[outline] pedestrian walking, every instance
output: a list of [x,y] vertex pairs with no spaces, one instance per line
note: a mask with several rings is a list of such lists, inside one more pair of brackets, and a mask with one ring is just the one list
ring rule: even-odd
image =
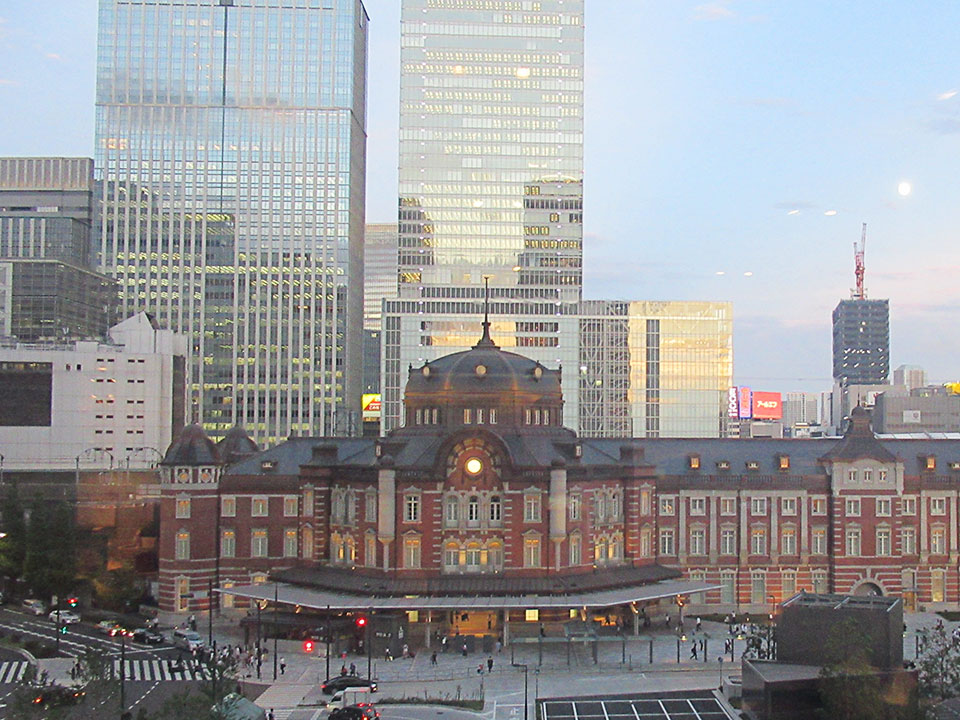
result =
[[499,655],[502,651],[502,642],[499,638],[496,642],[496,651]]
[[482,675],[483,673],[483,665],[481,662],[477,667],[477,673],[478,675]]
[[465,641],[462,646],[462,656],[467,658],[468,654],[468,649],[467,644]]
[[696,617],[696,632],[700,632],[702,628],[702,621],[700,617]]
[[448,638],[444,635],[441,640],[441,649],[443,653],[446,653],[448,648]]
[[345,665],[342,665],[340,671],[340,676],[345,676],[348,674],[347,669]]
[[407,644],[402,645],[402,657],[404,658],[408,658],[410,657],[409,648]]
[[196,616],[192,614],[189,617],[189,621],[190,629],[195,632],[197,628],[197,623]]
[[272,708],[271,707],[267,716],[267,720],[276,720],[275,717],[274,709]]
[[285,674],[286,665],[286,661],[284,657],[280,657],[279,660],[280,674],[283,675]]
[[492,671],[494,663],[492,656],[488,656],[487,661],[487,663],[488,673],[492,673]]
[[433,665],[437,665],[437,655],[436,651],[433,651],[431,655],[431,664]]
[[666,613],[665,618],[665,626],[670,629],[670,615]]
[[691,659],[696,660],[698,659],[697,645],[697,641],[694,641],[691,647],[691,651],[690,655]]
[[349,669],[350,676],[351,675],[356,675],[356,664],[352,662],[351,663]]

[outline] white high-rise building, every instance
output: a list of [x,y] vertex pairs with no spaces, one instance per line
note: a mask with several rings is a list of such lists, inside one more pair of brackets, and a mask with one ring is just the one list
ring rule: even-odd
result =
[[189,339],[189,420],[200,421],[211,436],[220,437],[234,424],[242,424],[262,446],[295,434],[347,434],[358,431],[360,411],[363,235],[364,225],[367,16],[361,0],[184,0],[174,3],[151,0],[100,0],[95,168],[102,183],[102,213],[96,244],[100,269],[120,281],[123,316],[144,310]]
[[564,424],[577,428],[578,305],[582,287],[583,112],[583,0],[541,0],[535,3],[465,3],[402,0],[398,288],[398,300],[387,300],[383,328],[383,430],[402,424],[402,397],[406,368],[471,346],[480,335],[485,279],[489,281],[491,333],[495,341],[555,369],[563,365]]
[[4,470],[78,470],[91,467],[136,469],[154,467],[184,425],[186,337],[163,329],[147,313],[138,313],[109,329],[109,342],[79,341],[67,344],[46,343],[0,344],[0,394],[5,400],[0,405],[0,456]]

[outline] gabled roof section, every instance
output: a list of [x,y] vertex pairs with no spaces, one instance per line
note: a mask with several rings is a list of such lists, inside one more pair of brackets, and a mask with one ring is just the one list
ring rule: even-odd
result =
[[850,461],[865,459],[872,459],[881,462],[896,462],[897,457],[892,453],[877,439],[872,430],[870,412],[861,406],[857,406],[851,414],[848,426],[842,440],[827,452],[822,459],[827,462]]

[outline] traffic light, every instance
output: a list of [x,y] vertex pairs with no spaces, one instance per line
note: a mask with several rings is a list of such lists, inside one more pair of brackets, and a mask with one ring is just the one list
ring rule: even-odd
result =
[[358,616],[355,620],[356,627],[360,628],[364,628],[367,623],[367,618],[364,616]]
[[313,652],[314,648],[314,642],[311,640],[305,640],[303,643],[303,651],[308,654]]
[[64,624],[60,626],[58,632],[62,635],[66,635],[68,632],[68,626]]
[[68,598],[67,602],[70,608],[76,608],[78,604],[79,600],[76,596],[72,596]]

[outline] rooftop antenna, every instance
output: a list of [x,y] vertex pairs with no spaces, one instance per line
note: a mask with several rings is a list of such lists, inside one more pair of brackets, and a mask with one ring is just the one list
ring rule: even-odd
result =
[[482,335],[475,348],[484,347],[496,347],[490,336],[489,307],[489,280],[491,276],[483,275],[484,287],[484,319],[482,324],[483,330]]
[[866,223],[862,223],[862,234],[860,243],[854,242],[855,258],[855,267],[856,287],[852,292],[852,299],[866,300],[866,293],[864,285],[865,262],[864,261],[866,237]]

